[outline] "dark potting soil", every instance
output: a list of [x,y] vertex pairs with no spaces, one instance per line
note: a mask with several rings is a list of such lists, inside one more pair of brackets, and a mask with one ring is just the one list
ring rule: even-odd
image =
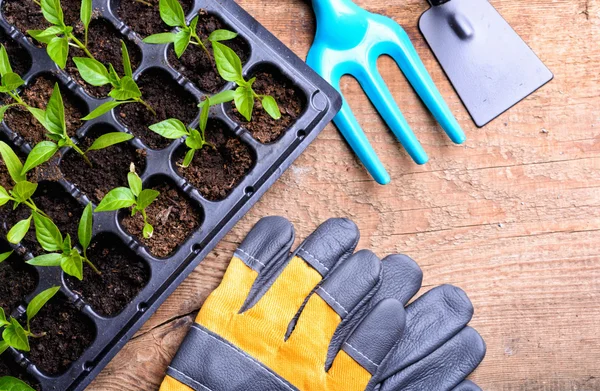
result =
[[[24,35],[28,36],[27,31],[37,29],[42,30],[50,26],[43,16],[41,11],[41,7],[32,0],[5,0],[3,4],[3,11],[7,21],[18,28]],[[61,0],[62,9],[64,10],[64,17],[66,25],[71,26],[75,28],[80,22],[80,10],[81,0]],[[38,43],[31,38],[32,42]]]
[[187,238],[201,223],[201,215],[198,210],[188,199],[185,194],[161,178],[160,184],[150,187],[160,192],[160,196],[146,209],[149,223],[154,226],[154,235],[149,239],[143,238],[142,232],[144,224],[142,216],[138,213],[132,217],[128,212],[122,220],[122,224],[125,230],[139,239],[149,250],[155,256],[159,258],[165,258],[172,254],[177,247],[184,242]]
[[291,81],[275,70],[258,71],[253,76],[257,78],[253,86],[255,92],[261,95],[270,95],[274,97],[280,109],[282,116],[279,120],[274,120],[269,114],[265,112],[260,101],[255,100],[254,109],[251,122],[248,122],[237,110],[232,104],[230,113],[236,121],[252,134],[253,137],[262,143],[266,144],[276,141],[288,128],[292,126],[305,110],[306,106],[306,99],[302,91],[295,87]]
[[[77,243],[77,233],[79,221],[84,208],[57,183],[49,182],[42,182],[32,198],[38,208],[45,212],[54,222],[64,236],[70,233],[73,243]],[[15,210],[6,206],[0,208],[0,222],[6,222],[6,229],[10,229],[17,222],[28,218],[31,214],[31,210],[22,204]],[[26,249],[32,252],[34,256],[40,255],[44,252],[37,241],[35,235],[35,231],[32,220],[30,229],[21,243]]]
[[[66,153],[61,162],[60,169],[66,179],[72,183],[94,203],[98,204],[107,193],[114,188],[128,185],[127,176],[130,164],[134,163],[139,173],[144,172],[146,165],[146,150],[137,149],[128,143],[121,143],[102,150],[88,152],[87,155],[93,166],[89,167],[78,152],[72,150]],[[85,138],[80,142],[79,146],[83,151],[87,150],[97,138],[103,134],[117,131],[105,125],[97,125],[88,132]]]
[[[138,34],[143,38],[153,34],[171,31],[173,28],[165,24],[160,17],[159,6],[159,0],[144,0],[154,6],[149,6],[135,0],[120,0],[117,12],[118,16]],[[179,2],[182,6],[187,15],[193,6],[193,0],[180,0]]]
[[172,79],[170,75],[163,70],[153,69],[142,74],[138,81],[138,85],[142,93],[142,98],[156,111],[157,115],[153,115],[146,107],[138,103],[125,104],[118,107],[117,117],[136,137],[140,138],[145,145],[152,149],[163,149],[170,145],[171,141],[147,129],[151,125],[172,118],[177,118],[187,124],[191,123],[199,113],[198,104],[194,96],[186,91]]
[[[46,136],[47,130],[27,111],[19,106],[8,110],[5,116],[6,123],[10,129],[19,134],[32,146],[42,141],[47,140]],[[42,76],[35,79],[31,84],[26,87],[21,95],[22,99],[31,106],[42,109],[46,109],[47,102],[52,94],[56,80],[53,76]],[[80,120],[88,113],[85,109],[85,105],[81,102],[64,87],[59,84],[64,103],[67,132],[71,137],[75,135],[77,131],[84,123]]]
[[[209,42],[207,47],[211,55],[209,56],[200,46],[190,45],[179,60],[176,55],[172,45],[169,50],[169,63],[177,70],[196,85],[201,90],[211,93],[216,93],[225,85],[226,81],[220,77],[213,58],[211,45]],[[208,36],[214,31],[220,29],[232,30],[226,25],[216,16],[201,10],[197,31],[199,36],[203,40],[207,40]],[[240,58],[243,64],[247,61],[250,55],[250,48],[247,42],[241,37],[236,37],[235,39],[222,42],[232,49]]]
[[81,313],[71,304],[67,302],[63,296],[59,294],[47,303],[31,322],[31,330],[36,334],[47,333],[42,338],[30,338],[30,344],[31,350],[28,354],[31,361],[42,371],[49,375],[57,375],[66,371],[74,361],[78,359],[92,343],[96,335],[95,327],[91,320]]
[[[111,24],[103,19],[96,19],[91,22],[88,33],[89,37],[88,45],[88,49],[97,60],[104,64],[112,64],[120,77],[125,73],[122,62],[121,39],[125,42],[129,53],[133,70],[137,69],[141,61],[141,52],[139,47],[125,37]],[[95,87],[88,84],[82,79],[72,59],[74,57],[86,57],[85,53],[78,48],[71,47],[66,67],[66,71],[91,95],[100,98],[107,97],[112,87],[108,85],[100,87]],[[83,31],[76,35],[83,41]]]
[[3,353],[5,354],[0,355],[0,377],[6,376],[10,376],[15,377],[27,383],[35,389],[36,391],[40,391],[41,389],[40,385],[35,383],[35,381],[29,377],[23,368],[13,361],[8,353]]
[[230,192],[243,178],[254,165],[254,157],[249,147],[230,131],[222,122],[215,120],[210,120],[205,134],[207,139],[215,148],[206,146],[195,154],[192,164],[187,168],[180,167],[188,147],[182,146],[176,154],[176,165],[178,173],[187,179],[206,199],[214,201],[224,199]]
[[109,317],[117,315],[131,302],[144,287],[150,279],[150,271],[147,264],[117,238],[111,235],[97,237],[91,245],[87,253],[90,260],[100,271],[101,275],[93,271],[91,267],[84,265],[84,280],[82,281],[67,276],[68,284],[71,290],[81,295],[88,304],[100,315]]
[[[26,264],[22,258],[14,254],[0,264],[0,307],[4,309],[6,315],[11,314],[21,302],[24,302],[26,296],[33,292],[37,285],[37,274],[34,268]],[[4,240],[0,240],[0,254],[10,251],[11,249],[8,244]]]
[[17,43],[9,37],[2,31],[0,31],[0,43],[4,45],[6,49],[13,72],[17,73],[18,75],[23,76],[28,72],[32,65],[32,61],[28,53]]

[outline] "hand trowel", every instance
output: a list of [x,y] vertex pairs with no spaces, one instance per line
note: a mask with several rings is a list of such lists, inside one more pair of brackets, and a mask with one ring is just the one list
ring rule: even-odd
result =
[[554,78],[552,73],[487,0],[428,0],[431,6],[420,18],[419,26],[422,33],[477,126],[482,127],[545,84]]

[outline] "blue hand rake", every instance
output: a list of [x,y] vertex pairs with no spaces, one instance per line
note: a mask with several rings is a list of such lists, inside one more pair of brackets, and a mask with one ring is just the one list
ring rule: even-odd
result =
[[[460,144],[465,141],[465,135],[435,86],[405,31],[392,19],[365,11],[349,0],[312,0],[317,20],[317,30],[315,40],[307,58],[307,63],[311,67],[340,92],[340,81],[343,75],[350,75],[356,78],[377,110],[410,155],[417,164],[425,164],[428,160],[428,156],[409,126],[377,69],[377,61],[380,56],[386,54],[393,58],[430,111],[453,142]],[[386,184],[390,182],[390,177],[362,130],[345,98],[342,109],[333,120],[368,171],[379,184]]]

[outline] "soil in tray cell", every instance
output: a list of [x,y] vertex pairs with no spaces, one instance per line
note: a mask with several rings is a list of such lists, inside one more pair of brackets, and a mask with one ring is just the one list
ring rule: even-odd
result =
[[[57,226],[64,237],[69,233],[73,241],[76,240],[79,221],[84,208],[57,183],[51,182],[42,182],[32,198],[38,208],[45,212],[53,221]],[[15,211],[8,204],[0,208],[0,222],[4,222],[3,235],[17,222],[28,218],[31,214],[31,210],[22,204]],[[35,230],[32,223],[29,231],[21,243],[30,252],[35,256],[45,253],[37,241],[35,235]]]
[[[209,42],[207,47],[212,56],[209,56],[200,46],[190,45],[179,60],[176,55],[172,45],[169,50],[169,63],[177,70],[196,85],[200,90],[212,93],[218,92],[226,83],[219,75],[213,58],[211,45]],[[200,38],[206,40],[213,31],[220,29],[232,30],[229,26],[225,25],[217,16],[201,11],[200,14],[197,31]],[[236,39],[221,42],[233,49],[240,58],[243,64],[247,61],[250,55],[250,48],[247,42],[242,38],[238,36]]]
[[151,254],[158,258],[165,258],[169,256],[201,225],[202,215],[199,208],[192,204],[185,194],[178,189],[166,178],[160,177],[143,188],[151,188],[160,192],[159,196],[146,210],[149,222],[154,228],[154,233],[150,239],[143,238],[142,232],[144,224],[142,216],[138,213],[132,217],[130,213],[124,213],[121,223],[125,230],[136,237],[147,247]]
[[140,138],[145,145],[152,149],[163,149],[170,145],[171,141],[147,129],[151,125],[172,118],[176,118],[187,124],[191,123],[199,113],[195,97],[174,81],[167,72],[157,69],[151,69],[141,75],[137,82],[142,94],[142,98],[156,111],[157,115],[153,115],[148,109],[141,104],[137,103],[124,104],[117,108],[117,117],[136,137]]
[[274,67],[262,66],[247,78],[256,77],[256,81],[253,86],[256,93],[262,95],[270,95],[275,98],[281,112],[282,116],[279,120],[274,120],[262,107],[260,101],[255,100],[252,122],[248,122],[237,110],[233,105],[230,109],[230,115],[241,125],[250,132],[253,137],[260,142],[265,144],[272,143],[282,136],[284,132],[292,126],[305,110],[307,103],[304,93],[298,88],[286,77]]
[[[32,146],[42,141],[47,140],[46,136],[47,132],[45,128],[27,111],[19,106],[8,110],[5,116],[5,121],[9,128],[20,135]],[[21,94],[22,99],[31,106],[42,109],[46,109],[47,102],[52,94],[56,80],[53,76],[42,76],[37,78],[27,86]],[[87,114],[86,105],[59,83],[60,88],[65,108],[65,115],[67,132],[72,137],[83,124],[82,118]]]
[[31,386],[37,391],[41,391],[41,387],[31,378],[27,374],[24,369],[14,362],[12,358],[8,353],[3,353],[5,354],[0,355],[0,377],[6,376],[10,376],[15,377],[25,382]]
[[[117,10],[118,16],[138,34],[143,38],[149,35],[171,31],[173,28],[164,23],[160,17],[159,6],[159,0],[145,0],[145,2],[151,4],[151,6],[135,0],[120,0]],[[192,8],[194,0],[178,0],[182,6],[185,13],[188,14]]]
[[[66,153],[61,162],[60,169],[66,179],[74,185],[94,203],[98,204],[109,191],[117,187],[128,187],[127,175],[129,171],[130,164],[134,163],[139,173],[143,173],[146,167],[146,150],[137,149],[129,143],[121,143],[102,150],[88,152],[87,156],[92,163],[92,167],[86,164],[81,155],[73,150]],[[109,125],[100,124],[93,127],[79,143],[79,147],[83,150],[87,150],[97,138],[106,133],[118,131]]]
[[[88,48],[96,60],[106,65],[112,64],[119,76],[124,76],[124,71],[122,58],[121,39],[126,43],[134,72],[140,64],[142,55],[139,47],[122,35],[114,26],[104,19],[96,19],[91,22],[89,29],[89,39]],[[72,58],[75,57],[86,57],[85,53],[81,50],[77,48],[71,47],[68,61],[66,67],[67,72],[91,95],[100,98],[107,97],[112,87],[109,84],[101,87],[95,87],[88,84],[82,79]],[[77,34],[80,39],[83,39],[83,30],[81,34]]]
[[[3,3],[3,10],[6,20],[11,24],[18,28],[23,34],[27,36],[27,30],[42,30],[52,26],[45,19],[41,11],[41,7],[32,0],[5,0]],[[81,0],[61,0],[62,8],[64,12],[64,16],[65,24],[72,27],[77,28],[77,25],[81,25],[80,18],[80,10]],[[38,42],[32,39],[33,42]]]
[[255,158],[249,147],[230,131],[222,121],[210,119],[207,127],[206,134],[207,141],[215,147],[206,146],[195,154],[192,164],[187,168],[181,167],[183,160],[188,149],[184,145],[176,152],[176,168],[179,174],[188,180],[206,199],[214,201],[223,199],[231,192],[250,170],[254,164]]
[[100,270],[101,276],[84,264],[84,280],[82,281],[67,276],[68,284],[71,290],[81,295],[86,302],[100,315],[110,317],[118,314],[132,301],[148,282],[150,278],[150,269],[144,260],[138,257],[114,235],[106,235],[95,238],[87,252],[89,260]]
[[0,44],[4,45],[6,49],[12,69],[16,73],[22,77],[28,72],[32,65],[32,61],[27,51],[22,48],[19,44],[9,37],[2,31],[0,29]]
[[[19,304],[24,302],[26,296],[33,292],[37,285],[38,276],[34,268],[26,264],[21,257],[13,253],[8,259],[0,263],[0,307],[4,309],[6,315],[11,314]],[[12,251],[8,243],[0,239],[0,254]]]
[[31,322],[31,329],[33,333],[38,334],[46,333],[42,338],[30,338],[31,350],[28,354],[29,359],[40,370],[49,375],[58,375],[64,373],[73,362],[77,360],[92,343],[96,336],[96,329],[90,319],[80,312],[59,293],[47,303]]

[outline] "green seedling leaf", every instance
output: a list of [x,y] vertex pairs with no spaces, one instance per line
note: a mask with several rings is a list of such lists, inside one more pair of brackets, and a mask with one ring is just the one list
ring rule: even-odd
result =
[[135,197],[139,197],[141,192],[142,192],[143,186],[141,178],[134,172],[129,172],[128,175],[128,182],[130,190],[131,190]]
[[141,210],[146,209],[149,205],[153,203],[160,194],[158,191],[150,189],[146,189],[142,191],[138,197],[137,202],[137,208]]
[[130,58],[127,47],[124,41],[122,39],[121,41],[121,45],[123,62],[124,72],[125,76],[133,77],[133,72]]
[[143,233],[143,237],[147,239],[151,238],[153,234],[154,230],[153,226],[148,223],[146,223],[144,224]]
[[24,81],[18,74],[14,73],[7,73],[2,76],[2,84],[8,91],[12,91],[15,90],[26,83]]
[[101,136],[97,139],[94,142],[88,149],[87,151],[91,151],[104,149],[114,145],[128,141],[134,138],[134,136],[126,133],[120,132],[111,132],[113,133],[108,133]]
[[8,56],[6,49],[4,45],[1,45],[0,50],[0,76],[3,76],[2,77],[6,74],[11,73],[13,72]]
[[195,155],[196,150],[194,149],[189,149],[185,156],[182,166],[185,168],[188,168],[192,162]]
[[176,34],[176,37],[174,42],[174,46],[175,52],[178,58],[182,58],[181,57],[189,45],[191,38],[191,31],[189,30],[182,30]]
[[23,168],[22,173],[25,174],[34,168],[40,165],[45,163],[53,157],[58,151],[58,146],[54,142],[48,141],[42,141],[35,146],[32,150],[28,156]]
[[218,72],[222,78],[228,81],[237,83],[239,85],[243,85],[245,82],[243,77],[241,60],[233,50],[226,46],[218,42],[213,42],[212,45]]
[[60,135],[66,135],[66,130],[65,113],[63,100],[59,88],[58,83],[56,83],[52,94],[48,102],[46,110],[46,121],[48,126],[49,126],[48,130],[52,133]]
[[212,42],[217,42],[221,41],[230,40],[235,38],[239,35],[237,33],[227,30],[223,29],[219,29],[212,32],[209,37],[208,40]]
[[189,136],[186,140],[186,144],[189,148],[193,149],[198,150],[202,149],[205,144],[205,142],[199,131],[195,129],[191,129],[190,134],[190,138]]
[[[7,259],[13,254],[13,251],[8,251],[10,252],[7,252],[0,254],[0,263],[4,262]],[[0,322],[0,327],[1,325],[1,320]]]
[[47,121],[46,120],[46,111],[41,109],[35,108],[27,105],[27,109],[45,129],[49,129],[49,126]]
[[[0,390],[5,391],[36,391],[24,382],[16,378],[8,376],[3,376],[5,377],[0,377]],[[2,349],[3,345],[3,341],[0,341],[0,355],[3,351]],[[5,347],[8,348],[8,345]]]
[[85,117],[84,116],[83,120],[88,121],[99,117],[109,112],[120,105],[127,102],[109,101],[108,101],[99,106],[90,113]]
[[63,238],[61,232],[52,220],[38,213],[34,213],[34,222],[36,233],[36,238],[43,249],[49,252],[60,251],[63,249]]
[[4,187],[0,186],[0,206],[2,206],[12,200],[12,198]]
[[[0,339],[0,355],[1,355],[10,347],[4,340]],[[1,378],[0,379],[0,387],[4,384],[2,381],[8,377],[3,377]],[[4,388],[0,388],[1,390],[4,390]],[[7,384],[9,383],[5,383]],[[10,391],[10,389],[8,390]]]
[[103,86],[111,83],[109,76],[109,72],[105,66],[97,60],[85,57],[74,57],[73,60],[82,78],[89,84],[93,86]]
[[11,147],[4,142],[0,141],[0,155],[2,158],[13,181],[16,183],[26,180],[26,176],[22,174],[23,166],[20,160]]
[[92,238],[93,220],[93,213],[92,204],[88,203],[83,212],[78,228],[78,238],[80,244],[84,250],[90,246]]
[[118,75],[114,67],[110,62],[108,67],[109,71],[109,77],[114,88],[118,88],[119,87],[121,78]]
[[168,25],[172,27],[182,27],[186,26],[185,15],[183,9],[178,0],[159,0],[159,9],[162,20]]
[[41,34],[45,31],[43,30],[27,30],[27,33],[32,37],[38,41],[42,43],[49,44],[50,42],[54,37],[52,36],[41,36]]
[[176,119],[168,119],[161,122],[150,126],[149,129],[158,134],[168,139],[178,139],[185,136],[189,134],[186,127],[180,120]]
[[193,33],[197,31],[197,26],[199,19],[199,15],[196,15],[191,21],[189,26],[189,30]]
[[142,94],[139,88],[134,80],[129,76],[124,76],[121,80],[119,89],[113,89],[109,94],[109,96],[118,101],[123,101],[136,98],[140,98]]
[[38,184],[25,181],[21,181],[16,184],[11,192],[14,198],[19,202],[23,202],[27,200],[32,197],[36,190],[37,190]]
[[65,68],[68,57],[69,49],[69,42],[68,38],[64,37],[53,37],[47,45],[47,52],[50,57],[61,69]]
[[253,91],[249,88],[245,87],[238,87],[235,92],[234,99],[236,107],[240,113],[247,121],[251,121],[254,104],[254,95]]
[[76,278],[83,281],[83,260],[80,254],[74,249],[69,256],[65,256],[62,260],[61,265],[62,270],[67,274]]
[[39,312],[47,302],[53,298],[60,289],[60,286],[55,286],[44,291],[34,297],[28,305],[26,311],[28,324]]
[[50,38],[54,37],[59,34],[63,34],[64,30],[61,26],[52,26],[36,34],[37,38]]
[[62,244],[62,249],[63,253],[70,253],[72,249],[72,244],[70,234],[67,234],[66,238],[65,236],[65,239]]
[[2,327],[10,324],[10,323],[7,319],[3,308],[1,306],[0,308],[0,327]]
[[47,21],[54,25],[64,26],[64,17],[61,5],[60,0],[41,0],[41,4],[42,12],[44,16]]
[[273,119],[278,120],[281,118],[281,113],[277,104],[275,100],[272,96],[267,95],[263,97],[261,102],[264,109]]
[[113,211],[132,206],[136,203],[136,199],[133,193],[129,188],[120,187],[110,191],[102,200],[98,206],[95,211],[98,212],[102,212]]
[[88,29],[92,18],[92,0],[82,0],[82,2],[80,12],[80,18],[86,30]]
[[2,334],[4,341],[8,343],[8,345],[18,350],[25,351],[29,351],[30,347],[28,339],[24,328],[20,325],[16,319],[11,318],[10,324],[4,330]]
[[32,217],[31,215],[28,219],[22,220],[15,224],[10,230],[7,235],[7,240],[12,244],[16,244],[20,243],[30,229],[31,221]]
[[210,106],[214,106],[220,104],[230,102],[234,100],[235,95],[235,91],[231,90],[228,90],[221,92],[210,97],[209,98]]
[[34,258],[26,262],[27,264],[35,266],[46,267],[57,267],[61,266],[62,260],[65,256],[65,255],[57,253],[51,253],[49,254],[45,254]]
[[147,37],[143,40],[144,43],[153,44],[164,44],[171,43],[175,42],[177,35],[176,33],[160,33],[158,34],[154,34]]
[[201,109],[199,126],[202,130],[206,130],[207,125],[209,117],[209,113],[210,105],[211,101],[209,99],[205,99],[200,105]]

